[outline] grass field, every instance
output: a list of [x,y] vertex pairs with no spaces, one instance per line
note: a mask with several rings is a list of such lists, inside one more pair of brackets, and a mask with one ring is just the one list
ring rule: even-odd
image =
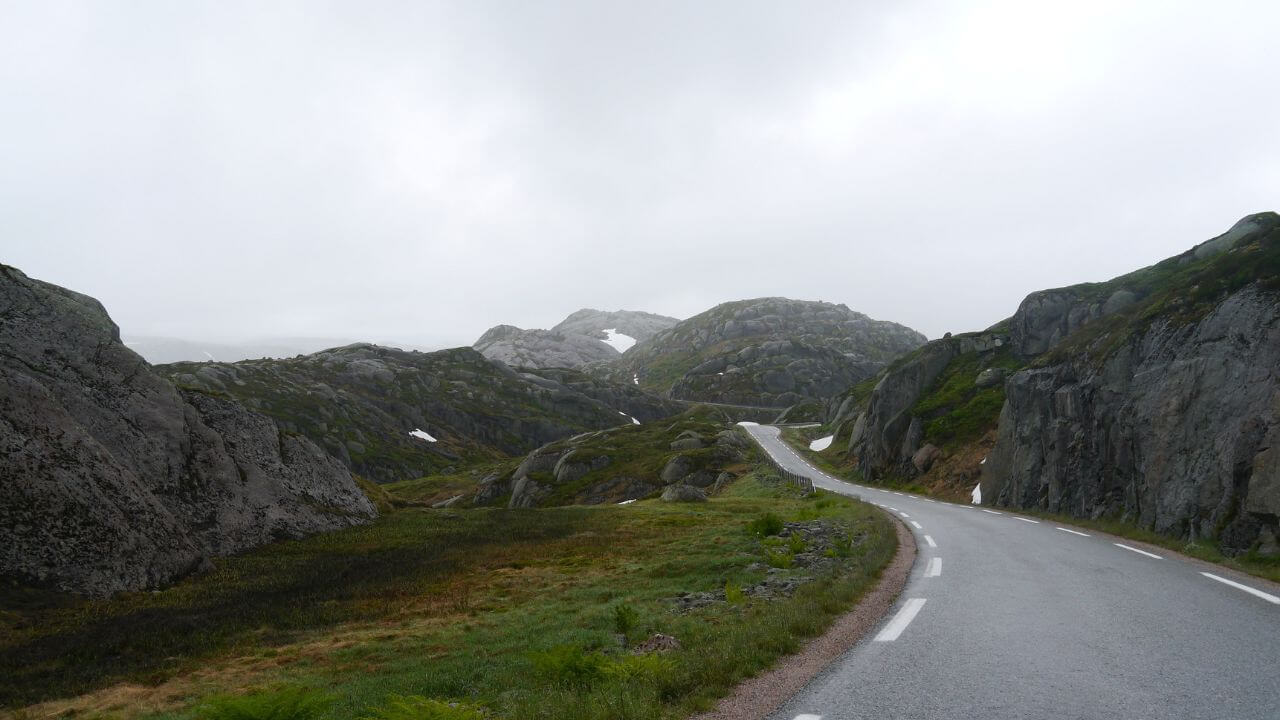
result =
[[[277,718],[468,717],[467,706],[501,718],[676,718],[706,707],[739,682],[819,633],[871,586],[897,547],[892,525],[869,507],[837,496],[797,497],[790,487],[752,474],[706,504],[672,504],[650,501],[624,506],[569,507],[538,510],[433,510],[413,507],[394,510],[372,525],[279,544],[218,562],[217,569],[162,591],[91,601],[3,588],[0,616],[0,704],[10,717],[190,718],[263,717],[222,712],[237,702],[295,708]],[[838,573],[817,576],[789,597],[770,600],[746,598],[740,591],[766,575],[759,564],[785,550],[754,532],[770,512],[783,520],[823,519],[841,525],[854,541]],[[720,590],[730,598],[680,615],[669,601],[681,593]],[[682,647],[667,654],[637,656],[630,651],[656,631],[677,637]],[[401,702],[421,707],[406,713],[393,710],[396,695],[428,698]],[[463,703],[455,709],[429,701]]]

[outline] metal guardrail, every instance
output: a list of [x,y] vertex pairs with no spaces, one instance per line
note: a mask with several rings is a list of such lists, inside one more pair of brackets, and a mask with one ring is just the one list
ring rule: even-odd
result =
[[815,493],[812,478],[789,471],[776,462],[751,433],[740,427],[738,429],[742,432],[760,449],[766,463],[770,465],[784,480],[802,489],[806,495]]

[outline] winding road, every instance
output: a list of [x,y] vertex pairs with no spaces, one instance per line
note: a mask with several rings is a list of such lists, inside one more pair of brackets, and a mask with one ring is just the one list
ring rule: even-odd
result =
[[1080,528],[985,507],[957,504],[845,482],[816,469],[780,439],[776,426],[744,426],[753,437],[785,470],[810,477],[816,487],[863,499],[899,516],[912,530],[920,552],[899,600],[882,624],[769,717],[779,720],[931,718],[1178,719],[1278,719],[1280,710],[1280,592],[1264,581]]

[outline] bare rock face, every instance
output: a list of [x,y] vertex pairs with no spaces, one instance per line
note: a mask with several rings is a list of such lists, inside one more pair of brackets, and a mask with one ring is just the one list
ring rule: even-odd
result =
[[889,361],[924,344],[925,336],[897,323],[874,320],[843,305],[772,297],[724,303],[654,335],[631,349],[607,371],[616,382],[634,381],[645,387],[679,399],[783,409],[808,400],[827,398],[876,373]]
[[237,552],[278,539],[349,526],[375,518],[376,510],[341,464],[304,438],[284,433],[274,422],[228,399],[197,393],[181,393],[120,342],[117,328],[97,300],[28,277],[12,267],[0,267],[0,575],[58,589],[96,595],[156,587],[206,565],[210,557]]
[[926,393],[954,359],[964,354],[991,353],[1006,345],[1007,337],[1000,333],[985,332],[950,337],[932,341],[883,376],[867,401],[865,410],[857,416],[849,441],[848,450],[858,456],[859,467],[867,478],[877,478],[889,474],[913,474],[921,471],[915,457],[921,443],[920,420],[912,411],[916,404]]
[[1097,365],[1079,356],[1059,365],[1016,372],[1009,381],[995,449],[983,471],[983,498],[1015,507],[1034,507],[1086,517],[1122,516],[1161,533],[1189,539],[1216,538],[1227,551],[1244,551],[1256,546],[1275,553],[1280,502],[1280,479],[1274,449],[1280,441],[1280,311],[1275,294],[1252,287],[1231,296],[1200,322],[1191,325],[1157,322]]
[[637,311],[619,311],[609,312],[582,308],[549,330],[520,328],[509,325],[499,325],[485,332],[472,346],[484,356],[512,367],[537,369],[558,368],[577,369],[595,363],[606,363],[621,358],[621,352],[607,342],[610,330],[640,342],[678,323],[675,318]]

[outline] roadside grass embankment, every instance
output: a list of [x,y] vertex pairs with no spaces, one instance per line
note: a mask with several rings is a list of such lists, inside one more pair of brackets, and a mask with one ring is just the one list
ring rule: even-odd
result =
[[[399,508],[367,526],[277,544],[216,562],[216,569],[163,590],[94,601],[3,586],[0,593],[0,717],[201,719],[266,717],[272,706],[285,708],[276,718],[440,717],[549,718],[678,718],[708,707],[739,683],[816,637],[872,587],[897,548],[892,522],[867,505],[824,493],[807,497],[758,471],[741,479],[707,503],[680,504],[646,501],[624,506],[580,506],[534,510]],[[770,514],[785,522],[819,520],[836,525],[848,540],[833,551],[836,571],[818,573],[799,567],[773,571],[786,577],[814,576],[789,595],[767,599],[742,592],[769,575],[769,558],[784,566],[793,544],[767,534],[779,526]],[[637,654],[636,649],[656,632],[674,636],[681,647],[670,652]],[[674,597],[710,591],[721,600],[677,613]]]

